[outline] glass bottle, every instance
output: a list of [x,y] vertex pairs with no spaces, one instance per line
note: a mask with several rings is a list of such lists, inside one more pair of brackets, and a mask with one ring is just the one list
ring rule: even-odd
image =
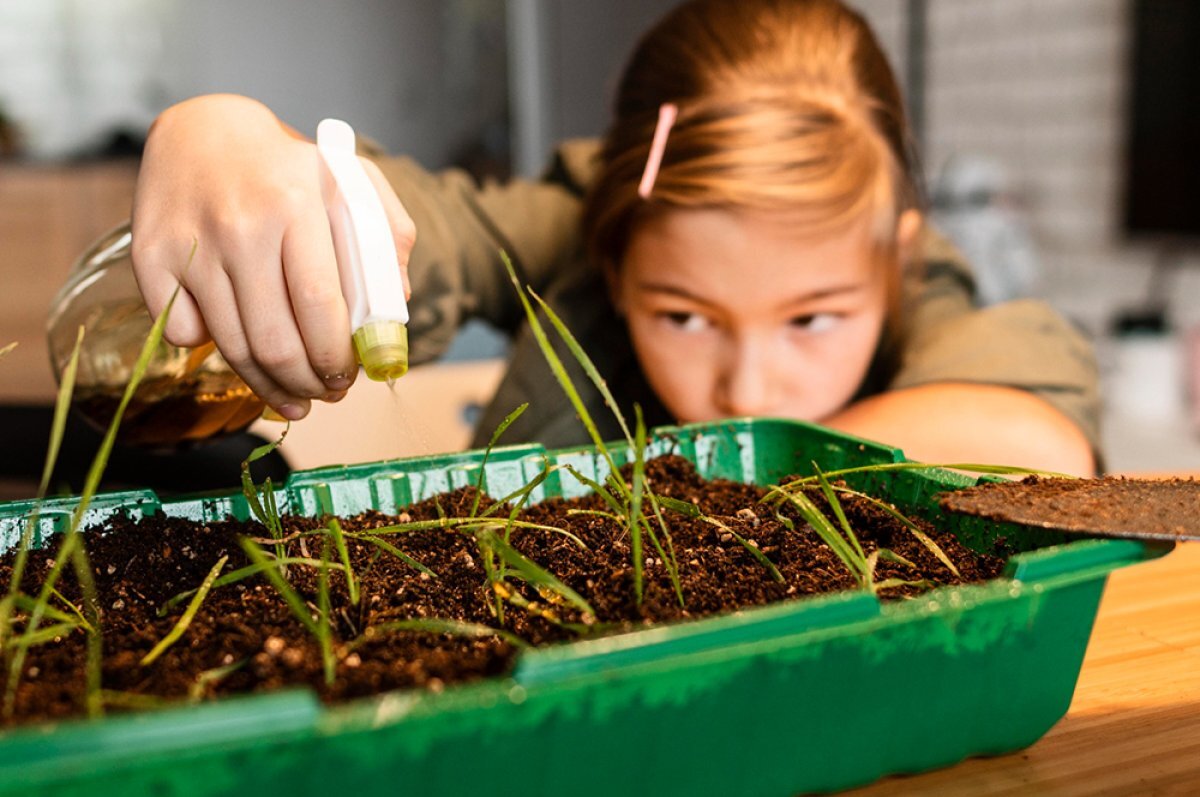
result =
[[[153,322],[138,290],[132,269],[130,227],[125,223],[100,238],[73,264],[66,283],[54,299],[47,325],[49,351],[55,376],[59,381],[70,358],[81,325],[85,328],[73,397],[73,407],[96,428],[106,429],[115,413]],[[195,348],[174,347],[164,340],[159,344],[138,387],[126,409],[117,437],[121,443],[153,447],[171,447],[242,431],[260,415],[265,405],[232,370],[211,343]]]

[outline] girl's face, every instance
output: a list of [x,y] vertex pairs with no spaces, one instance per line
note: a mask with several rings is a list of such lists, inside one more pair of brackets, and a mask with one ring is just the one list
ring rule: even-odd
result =
[[649,218],[636,229],[612,286],[618,308],[625,316],[638,361],[655,393],[679,423],[696,422],[734,416],[772,416],[819,422],[847,404],[865,376],[882,332],[887,304],[887,283],[870,251],[865,225],[814,239],[783,215],[752,211],[673,210]]

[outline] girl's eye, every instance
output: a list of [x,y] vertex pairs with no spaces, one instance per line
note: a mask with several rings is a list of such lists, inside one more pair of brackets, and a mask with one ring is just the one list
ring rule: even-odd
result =
[[699,332],[709,328],[710,324],[709,320],[702,315],[696,313],[682,312],[665,312],[660,315],[673,326],[684,332]]
[[842,319],[839,315],[832,313],[814,313],[794,317],[788,322],[792,327],[807,333],[822,333],[831,329]]

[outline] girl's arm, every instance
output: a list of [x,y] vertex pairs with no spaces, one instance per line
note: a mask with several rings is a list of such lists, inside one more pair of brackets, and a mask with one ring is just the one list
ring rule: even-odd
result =
[[901,448],[910,459],[934,463],[971,463],[1011,465],[1085,476],[1095,475],[1096,463],[1091,444],[1077,425],[1051,404],[1027,391],[1001,386],[946,382],[893,390],[857,401],[822,422],[836,429]]

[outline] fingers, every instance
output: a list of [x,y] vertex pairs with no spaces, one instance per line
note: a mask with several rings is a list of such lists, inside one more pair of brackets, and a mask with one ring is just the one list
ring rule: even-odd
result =
[[377,166],[369,160],[360,158],[364,168],[379,195],[389,221],[397,251],[398,259],[406,300],[411,298],[411,286],[409,281],[408,266],[412,251],[416,243],[417,231],[414,223],[393,189]]
[[327,217],[322,208],[306,214],[285,232],[282,246],[283,272],[292,312],[306,353],[308,366],[328,390],[343,391],[352,384],[357,373],[357,367],[351,343],[351,332],[348,310],[342,291]]
[[[310,364],[306,346],[291,305],[288,282],[285,278],[281,242],[273,246],[254,246],[235,251],[230,261],[222,264],[230,285],[248,350],[244,365],[259,371],[287,394],[282,403],[295,404],[295,399],[323,398],[329,390]],[[268,396],[259,394],[275,406]]]
[[[226,270],[218,264],[207,264],[201,273],[194,275],[198,285],[193,289],[200,309],[207,321],[214,341],[225,359],[255,394],[281,415],[290,420],[301,420],[310,410],[309,396],[301,395],[290,386],[284,386],[273,377],[269,369],[273,366],[272,353],[261,365],[259,351],[277,352],[270,343],[258,343],[257,351],[251,344],[257,329],[261,329],[256,320],[254,330],[246,327],[234,286]],[[256,313],[273,312],[268,308],[252,304],[246,311],[246,317],[252,317]],[[282,351],[289,352],[285,344]]]
[[[151,318],[156,320],[175,296],[163,337],[174,346],[193,347],[202,345],[210,340],[208,329],[193,297],[182,285],[181,276],[186,270],[193,253],[191,244],[186,249],[175,247],[151,240],[150,236],[135,232],[132,239],[131,254],[133,273]],[[137,216],[134,216],[134,229],[137,229]]]

